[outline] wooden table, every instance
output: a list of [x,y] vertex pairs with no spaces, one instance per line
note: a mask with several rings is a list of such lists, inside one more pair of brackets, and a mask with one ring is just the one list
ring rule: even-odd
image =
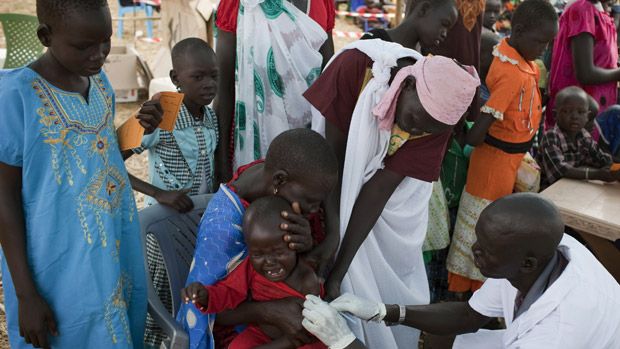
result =
[[561,179],[540,194],[556,204],[566,225],[576,230],[587,242],[599,260],[620,283],[620,252],[613,243],[620,238],[620,183],[604,183],[596,181],[591,182],[568,179]]

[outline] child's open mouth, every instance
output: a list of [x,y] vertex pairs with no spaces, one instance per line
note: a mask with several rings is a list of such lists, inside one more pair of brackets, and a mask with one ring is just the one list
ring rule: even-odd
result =
[[285,272],[284,268],[277,268],[275,269],[269,270],[265,270],[265,276],[269,278],[270,279],[279,279],[285,276]]

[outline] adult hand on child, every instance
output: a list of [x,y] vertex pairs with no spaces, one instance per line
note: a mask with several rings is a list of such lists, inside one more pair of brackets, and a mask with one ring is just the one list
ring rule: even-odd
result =
[[153,99],[144,103],[138,112],[137,117],[141,126],[145,129],[145,134],[149,134],[155,131],[161,122],[163,117],[163,110],[160,104],[158,99]]
[[26,343],[31,344],[36,348],[51,348],[48,338],[48,333],[54,336],[58,336],[57,325],[52,311],[47,303],[39,294],[33,296],[19,299],[18,304],[19,333],[24,339]]
[[195,304],[204,305],[206,306],[208,303],[208,293],[205,287],[201,283],[195,282],[189,285],[185,288],[181,290],[181,296],[186,305],[190,302]]
[[341,312],[347,312],[361,319],[368,321],[381,322],[386,315],[386,309],[385,304],[371,301],[361,298],[350,293],[345,293],[330,303],[330,306]]
[[307,295],[304,304],[304,309],[302,313],[304,317],[302,324],[307,330],[318,338],[331,349],[341,349],[346,347],[353,342],[356,338],[351,331],[347,324],[345,319],[331,306],[314,295]]
[[292,212],[284,211],[280,214],[286,221],[281,224],[280,228],[285,231],[283,238],[287,243],[288,241],[289,248],[298,252],[305,252],[311,250],[313,243],[310,225],[307,219],[302,214],[299,203],[295,202],[292,205]]
[[287,337],[293,343],[299,347],[303,344],[309,344],[317,340],[304,330],[302,324],[303,316],[302,318],[303,300],[296,297],[285,298],[261,303],[262,309],[262,321],[279,329],[283,335]]
[[189,196],[187,195],[190,191],[190,189],[177,190],[179,191],[174,190],[170,191],[162,190],[158,190],[155,194],[154,198],[156,199],[158,203],[169,206],[182,213],[190,211],[193,207],[193,202]]

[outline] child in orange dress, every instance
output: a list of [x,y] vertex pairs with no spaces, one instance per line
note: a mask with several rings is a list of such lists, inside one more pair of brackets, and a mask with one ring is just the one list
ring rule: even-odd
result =
[[466,186],[462,195],[456,224],[447,262],[449,274],[449,290],[453,292],[462,292],[473,291],[480,288],[485,279],[475,265],[471,248],[476,238],[474,229],[479,216],[483,209],[492,202],[513,192],[518,168],[524,156],[532,146],[533,140],[541,122],[542,112],[541,96],[538,88],[539,72],[534,60],[541,55],[558,31],[557,15],[553,7],[546,0],[528,0],[520,5],[515,12],[512,21],[513,27],[512,36],[501,41],[493,51],[494,58],[486,79],[486,84],[490,92],[489,99],[481,109],[481,114],[467,136],[468,143],[476,147],[471,155]]

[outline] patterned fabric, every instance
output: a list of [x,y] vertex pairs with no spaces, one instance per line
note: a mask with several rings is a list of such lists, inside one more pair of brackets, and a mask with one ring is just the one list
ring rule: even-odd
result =
[[[0,122],[3,126],[0,132],[0,162],[22,168],[22,199],[26,230],[25,237],[29,265],[36,287],[53,311],[60,336],[49,338],[53,348],[141,348],[146,314],[146,282],[139,226],[134,199],[118,144],[114,123],[114,93],[104,73],[91,76],[87,99],[78,93],[67,92],[53,86],[31,69],[25,67],[0,73]],[[3,257],[3,285],[10,344],[13,349],[31,348],[19,334],[18,307],[14,286]]]
[[[242,232],[242,225],[245,208],[237,194],[225,185],[221,185],[220,190],[216,192],[210,201],[200,223],[196,243],[196,248],[186,285],[198,281],[204,285],[212,285],[224,277],[231,271],[245,258],[247,253]],[[182,304],[177,316],[177,320],[190,335],[190,348],[216,348],[212,333],[215,315],[207,315],[200,312],[192,305]]]
[[447,262],[447,268],[449,272],[463,276],[474,280],[483,281],[486,279],[475,266],[473,262],[473,257],[471,248],[476,240],[475,229],[478,219],[481,213],[492,201],[479,198],[472,195],[465,191],[462,196],[459,208],[455,230],[449,252]]
[[546,110],[545,127],[549,128],[555,125],[555,118],[553,114],[556,94],[567,86],[578,86],[582,88],[598,102],[601,113],[617,102],[617,81],[610,81],[602,84],[586,85],[580,84],[575,74],[571,43],[573,38],[584,33],[590,35],[593,39],[593,63],[596,67],[606,69],[616,69],[618,61],[617,33],[613,18],[602,9],[598,9],[593,3],[587,0],[578,0],[566,8],[559,21],[559,31],[554,42],[549,82],[549,92],[550,98]]
[[457,6],[460,14],[462,18],[464,27],[471,32],[476,24],[481,13],[483,13],[485,8],[485,0],[457,0]]
[[[134,149],[134,153],[141,153],[145,150],[149,150],[149,169],[150,183],[159,188],[166,190],[173,190],[190,189],[189,195],[195,195],[213,192],[214,162],[214,154],[218,141],[218,120],[212,109],[207,106],[203,108],[203,119],[195,119],[183,103],[172,132],[159,129],[149,135],[144,136],[141,147]],[[147,197],[146,204],[151,205],[156,203],[155,198]]]
[[429,213],[427,233],[423,246],[423,251],[431,251],[443,249],[449,245],[450,241],[449,229],[450,229],[448,208],[441,181],[433,182],[433,189],[429,204]]
[[241,0],[238,16],[236,51],[234,145],[234,168],[265,157],[269,145],[274,138],[286,130],[309,126],[312,117],[310,104],[303,98],[302,93],[314,82],[321,72],[322,58],[319,50],[327,38],[325,31],[314,21],[287,1],[279,0]]
[[574,142],[571,142],[557,125],[546,131],[542,139],[541,147],[539,153],[538,162],[541,167],[543,184],[545,187],[550,185],[563,177],[569,168],[588,167],[600,168],[608,166],[612,164],[612,156],[605,152],[596,144],[587,130],[583,129],[575,136]]

